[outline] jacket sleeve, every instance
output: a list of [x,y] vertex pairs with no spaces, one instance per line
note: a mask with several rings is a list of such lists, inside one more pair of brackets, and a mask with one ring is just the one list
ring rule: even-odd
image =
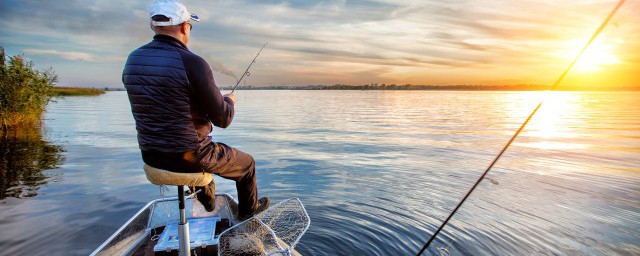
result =
[[214,80],[213,73],[207,62],[202,58],[193,54],[190,56],[183,56],[188,77],[192,87],[196,102],[200,106],[202,106],[205,110],[209,118],[216,127],[227,128],[231,123],[234,116],[234,104],[229,98],[223,97]]

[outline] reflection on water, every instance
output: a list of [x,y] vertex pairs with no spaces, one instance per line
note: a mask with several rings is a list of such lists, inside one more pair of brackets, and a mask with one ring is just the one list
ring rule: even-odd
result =
[[19,128],[0,133],[0,200],[9,197],[15,197],[19,198],[36,196],[40,187],[47,184],[52,177],[42,172],[45,170],[55,169],[63,160],[61,147],[50,143],[44,140],[39,127],[30,127],[28,128]]
[[[341,91],[238,91],[235,120],[229,128],[214,130],[214,138],[252,154],[256,160],[259,194],[271,197],[273,204],[291,197],[299,197],[310,215],[311,226],[296,249],[304,255],[414,255],[444,219],[544,95],[539,92]],[[640,255],[640,145],[640,92],[560,92],[553,95],[441,233],[428,253],[438,255],[437,247],[445,248],[453,255]],[[63,98],[47,107],[47,138],[57,145],[64,145],[66,160],[57,169],[65,178],[41,187],[37,197],[25,199],[6,198],[0,201],[0,231],[0,246],[2,255],[87,255],[106,239],[147,202],[160,196],[158,187],[149,183],[144,174],[137,144],[134,124],[125,92],[111,92],[93,98]],[[217,191],[235,196],[235,185],[229,181],[217,178]]]

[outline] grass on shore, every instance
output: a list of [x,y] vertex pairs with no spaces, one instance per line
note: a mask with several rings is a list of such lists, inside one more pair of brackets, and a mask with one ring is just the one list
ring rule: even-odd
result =
[[41,118],[46,106],[49,101],[51,87],[57,81],[57,77],[52,69],[41,71],[34,69],[32,62],[19,55],[6,57],[4,47],[0,47],[0,122],[3,130],[13,127],[20,126],[36,126],[41,122]]
[[51,95],[54,96],[94,96],[104,94],[104,91],[99,89],[93,88],[89,88],[69,87],[52,87],[51,90]]

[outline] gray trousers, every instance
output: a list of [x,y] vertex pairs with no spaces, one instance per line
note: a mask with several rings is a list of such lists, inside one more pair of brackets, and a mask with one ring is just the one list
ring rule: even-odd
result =
[[[196,158],[199,159],[200,165],[203,171],[212,173],[224,178],[236,181],[236,187],[238,195],[239,211],[239,215],[246,215],[254,212],[257,207],[257,196],[258,194],[255,171],[255,161],[252,156],[237,149],[229,146],[223,143],[216,143],[212,142],[207,146],[200,149],[196,154]],[[203,204],[208,203],[214,203],[215,187],[214,181],[207,187],[196,188],[204,192],[199,194],[198,198]]]

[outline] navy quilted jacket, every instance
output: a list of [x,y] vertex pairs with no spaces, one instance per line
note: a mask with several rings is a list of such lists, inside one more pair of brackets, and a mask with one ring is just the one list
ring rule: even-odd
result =
[[138,141],[141,150],[152,152],[183,152],[196,149],[200,146],[211,142],[212,124],[224,128],[230,125],[234,114],[234,107],[231,100],[222,96],[214,81],[212,71],[205,60],[189,51],[186,46],[173,37],[162,35],[156,35],[153,41],[137,49],[130,54],[125,65],[122,77],[129,99],[138,134]]

